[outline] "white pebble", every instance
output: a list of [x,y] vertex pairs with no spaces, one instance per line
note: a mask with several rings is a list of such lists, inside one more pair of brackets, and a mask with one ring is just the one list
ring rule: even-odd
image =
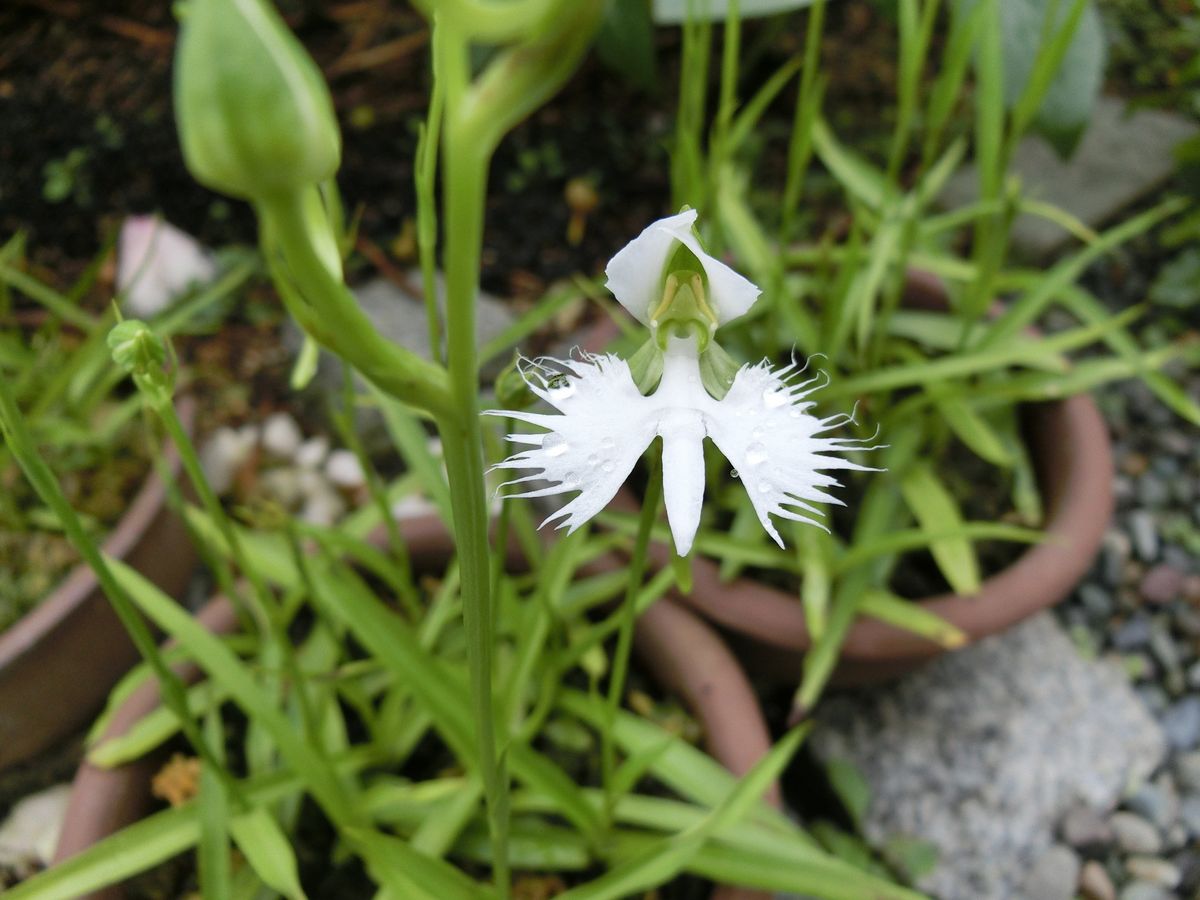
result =
[[282,458],[291,458],[300,448],[303,438],[300,428],[290,414],[283,412],[279,412],[268,417],[263,426],[261,439],[263,448],[274,456]]
[[0,826],[0,864],[14,866],[33,861],[46,866],[50,863],[57,843],[70,793],[70,784],[59,784],[23,798],[13,808],[7,819]]
[[247,441],[243,434],[229,427],[221,427],[214,432],[205,443],[200,452],[201,465],[212,488],[218,494],[225,494],[231,489],[237,472],[249,457],[253,449],[253,443]]
[[294,461],[301,467],[312,469],[316,469],[325,461],[330,449],[329,439],[323,435],[311,438],[300,445],[294,454]]
[[430,501],[420,494],[409,494],[394,502],[391,507],[392,516],[398,521],[421,518],[437,511]]
[[344,449],[332,451],[327,460],[325,466],[325,473],[329,480],[336,486],[349,489],[359,488],[366,483],[365,474],[357,456],[351,451]]
[[289,467],[281,467],[267,470],[261,475],[259,483],[264,493],[269,497],[288,509],[292,509],[299,505],[307,493],[304,488],[304,478],[305,470],[299,470]]
[[330,526],[337,522],[346,511],[345,503],[337,492],[329,489],[310,494],[298,516],[304,521],[314,525],[323,526]]

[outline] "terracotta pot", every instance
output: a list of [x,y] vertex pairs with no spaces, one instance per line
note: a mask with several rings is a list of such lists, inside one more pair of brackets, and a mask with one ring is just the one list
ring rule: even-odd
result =
[[[138,654],[89,567],[80,564],[43,602],[0,635],[0,770],[29,759],[86,725],[100,708],[114,683],[138,660]],[[129,564],[169,594],[177,594],[186,584],[198,557],[183,523],[167,506],[165,484],[153,470],[104,544],[104,552]],[[191,428],[196,404],[185,397],[177,408],[186,427]],[[164,452],[172,471],[177,472],[180,464],[173,447],[168,446]]]
[[[635,649],[644,666],[666,689],[676,691],[703,726],[707,750],[733,773],[742,776],[770,749],[771,739],[754,691],[733,655],[713,629],[693,613],[665,598],[640,617],[635,632]],[[158,761],[151,758],[113,769],[100,769],[84,761],[75,777],[54,863],[71,857],[141,817],[151,808],[150,782]],[[454,551],[454,539],[435,515],[400,521],[401,529],[417,569],[432,567],[448,559]],[[142,684],[119,708],[103,737],[119,736],[161,702],[156,681]],[[238,626],[232,606],[225,597],[215,597],[197,616],[214,632],[228,633]],[[713,900],[769,900],[769,893],[737,887],[717,886]],[[87,895],[79,900],[121,900],[125,893],[119,885]],[[591,564],[592,571],[624,567],[624,560],[611,555]],[[190,663],[174,669],[186,683],[197,681],[201,673]],[[767,799],[778,805],[778,789],[773,787]]]
[[[1027,404],[1021,408],[1026,439],[1038,476],[1046,513],[1047,540],[1028,549],[1011,565],[987,579],[976,596],[944,594],[916,601],[960,628],[972,642],[1004,630],[1062,600],[1086,574],[1099,549],[1113,510],[1114,463],[1108,429],[1094,401],[1086,394],[1052,402]],[[756,676],[795,683],[811,641],[799,597],[745,577],[722,583],[717,565],[701,556],[693,559],[694,591],[682,601],[722,628],[747,668]],[[833,679],[838,684],[868,683],[898,676],[945,652],[942,646],[876,620],[860,619],[850,629]],[[909,307],[946,310],[949,301],[941,280],[926,272],[911,270],[906,279],[904,302]],[[604,322],[581,342],[588,350],[601,350],[615,334],[615,328]],[[659,567],[668,564],[670,549],[656,544],[651,557]]]

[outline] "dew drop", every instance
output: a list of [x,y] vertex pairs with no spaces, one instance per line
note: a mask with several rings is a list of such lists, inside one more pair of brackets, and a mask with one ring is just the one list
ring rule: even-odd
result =
[[555,386],[550,387],[548,392],[549,398],[552,402],[557,403],[564,401],[572,396],[576,390],[574,385],[568,381]]
[[739,474],[737,470],[733,469],[730,474],[733,479],[737,479],[739,478]]
[[769,409],[777,408],[789,402],[788,395],[777,382],[763,391],[762,399],[765,407]]
[[755,427],[752,432],[752,437],[756,440],[761,440],[765,433],[764,429],[761,427]]
[[594,467],[598,465],[600,461],[600,458],[598,454],[593,453],[587,457],[587,461],[588,465]]
[[579,481],[579,477],[577,472],[571,471],[564,474],[562,478],[562,483],[569,486],[573,486],[577,485]]
[[550,432],[544,436],[542,443],[542,449],[548,456],[553,457],[561,456],[569,450],[569,446],[566,440],[561,435],[556,432]]
[[749,465],[754,466],[760,465],[767,460],[767,450],[763,444],[756,442],[749,445],[746,450],[746,460]]
[[600,446],[603,451],[612,451],[615,447],[615,443],[613,439],[609,437],[605,437],[600,441]]
[[606,473],[610,473],[614,471],[615,467],[614,463],[610,461],[604,461],[600,467],[602,472]]
[[757,489],[760,494],[767,494],[773,491],[774,487],[771,482],[763,480],[757,484]]

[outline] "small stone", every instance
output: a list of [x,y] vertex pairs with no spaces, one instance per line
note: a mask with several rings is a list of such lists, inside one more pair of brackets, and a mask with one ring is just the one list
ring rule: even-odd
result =
[[304,468],[314,470],[322,465],[329,453],[330,446],[328,438],[322,435],[305,440],[296,450],[293,457],[296,464]]
[[[1200,575],[1193,574],[1186,577],[1181,588],[1181,592],[1184,599],[1192,603],[1200,603]],[[1196,520],[1200,523],[1200,507],[1197,510]]]
[[230,427],[221,427],[214,432],[203,445],[200,451],[201,466],[212,489],[219,495],[227,493],[232,487],[239,469],[246,463],[253,449],[253,444],[247,442],[242,434]]
[[1116,649],[1125,652],[1141,649],[1149,644],[1152,636],[1152,622],[1146,615],[1137,614],[1120,625],[1113,633],[1111,638],[1112,644]]
[[1106,584],[1110,587],[1115,587],[1119,585],[1125,564],[1132,552],[1132,542],[1129,536],[1119,529],[1111,529],[1105,533],[1103,541],[1103,571]]
[[1157,857],[1131,856],[1125,862],[1125,867],[1128,874],[1137,880],[1169,889],[1177,886],[1181,878],[1181,874],[1178,868],[1168,861]]
[[1180,817],[1183,825],[1191,838],[1200,837],[1200,796],[1193,794],[1184,797],[1181,803],[1180,812]]
[[325,473],[328,479],[335,485],[342,488],[351,489],[362,487],[366,482],[365,474],[357,456],[349,450],[342,449],[331,452],[325,464]]
[[1149,510],[1139,509],[1132,512],[1128,517],[1134,548],[1139,558],[1146,562],[1153,562],[1157,558],[1159,550],[1159,538],[1154,517]]
[[1200,638],[1200,610],[1190,606],[1178,606],[1173,611],[1173,618],[1176,628],[1186,636],[1193,638]]
[[[1166,692],[1157,684],[1151,683],[1136,685],[1135,692],[1150,711],[1157,716],[1162,714],[1169,704],[1170,700]],[[1135,677],[1139,679],[1147,676],[1152,669],[1148,663]]]
[[1078,591],[1079,600],[1087,612],[1094,620],[1102,621],[1112,614],[1115,605],[1111,593],[1104,588],[1093,583],[1086,583],[1081,585]]
[[1169,706],[1161,718],[1161,725],[1171,746],[1177,750],[1190,750],[1200,744],[1200,696],[1190,695]]
[[1153,510],[1161,509],[1167,505],[1170,499],[1170,490],[1168,482],[1157,473],[1147,472],[1138,479],[1136,491],[1139,502],[1144,506]]
[[1102,850],[1113,842],[1113,831],[1100,813],[1089,807],[1077,806],[1070,810],[1062,819],[1059,826],[1059,835],[1064,842],[1078,850],[1087,853],[1094,853]]
[[262,447],[269,453],[281,459],[291,459],[302,444],[303,436],[299,426],[291,415],[285,412],[280,412],[271,415],[265,422],[262,429]]
[[1181,468],[1179,461],[1172,456],[1158,455],[1151,460],[1151,469],[1155,473],[1164,481],[1164,487],[1166,487],[1166,483],[1179,476]]
[[1154,437],[1156,442],[1160,448],[1173,456],[1186,459],[1193,449],[1193,442],[1188,436],[1178,429],[1166,429],[1155,432]]
[[1161,851],[1162,843],[1160,835],[1153,825],[1142,817],[1130,812],[1119,811],[1110,816],[1109,824],[1113,831],[1116,842],[1122,851],[1129,853],[1152,855]]
[[1119,894],[1119,900],[1174,900],[1171,896],[1159,886],[1141,881],[1133,881],[1126,885]]
[[298,516],[304,521],[314,525],[329,527],[336,523],[346,511],[346,506],[341,496],[335,490],[327,489],[309,495]]
[[1179,655],[1175,644],[1164,622],[1156,619],[1151,625],[1150,646],[1153,655],[1166,672],[1178,671],[1180,664]]
[[65,813],[71,785],[61,784],[27,796],[13,806],[8,816],[0,826],[0,865],[17,865],[30,861],[47,866],[52,859]]
[[1123,803],[1129,810],[1136,813],[1152,823],[1161,831],[1169,827],[1175,820],[1178,814],[1179,801],[1174,789],[1169,783],[1162,781],[1143,785]]
[[1129,452],[1121,458],[1119,466],[1120,471],[1129,476],[1134,477],[1141,476],[1149,467],[1149,458],[1144,454],[1136,452]]
[[291,467],[278,467],[266,471],[259,477],[259,484],[264,494],[289,510],[293,509],[304,499],[305,493],[301,471]]
[[1080,871],[1080,861],[1071,849],[1060,844],[1052,846],[1038,858],[1023,880],[1023,896],[1040,900],[1069,900],[1073,898]]
[[1193,751],[1179,754],[1173,759],[1173,769],[1179,784],[1184,790],[1200,794],[1200,752]]
[[1116,890],[1104,866],[1094,859],[1085,863],[1081,869],[1078,885],[1078,889],[1083,900],[1116,900]]
[[1145,601],[1156,604],[1167,604],[1181,595],[1185,577],[1184,573],[1166,563],[1153,566],[1146,571],[1139,584],[1139,592]]

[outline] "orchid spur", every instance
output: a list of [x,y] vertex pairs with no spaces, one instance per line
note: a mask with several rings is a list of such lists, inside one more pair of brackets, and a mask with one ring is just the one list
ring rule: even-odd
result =
[[509,442],[531,446],[496,465],[498,469],[533,471],[500,487],[544,481],[549,485],[506,496],[537,497],[578,491],[578,495],[545,520],[574,531],[606,507],[655,436],[662,438],[663,496],[677,554],[689,553],[700,521],[705,482],[703,439],[708,436],[738,472],[764,530],[782,547],[784,543],[770,516],[817,525],[815,501],[842,503],[826,491],[840,483],[822,470],[870,468],[828,453],[867,449],[861,441],[821,436],[849,420],[848,415],[819,419],[808,412],[815,404],[807,398],[826,383],[820,376],[798,380],[804,369],[795,362],[775,369],[767,361],[739,367],[731,377],[712,378],[712,366],[702,367],[703,353],[712,352],[718,361],[729,359],[711,338],[719,326],[745,313],[761,293],[752,283],[704,251],[693,229],[698,213],[688,210],[653,223],[613,257],[606,269],[608,289],[633,316],[651,329],[662,369],[656,390],[643,395],[627,362],[611,354],[580,354],[580,358],[524,360],[520,371],[530,389],[562,414],[488,410],[547,430],[541,433],[509,434]]

